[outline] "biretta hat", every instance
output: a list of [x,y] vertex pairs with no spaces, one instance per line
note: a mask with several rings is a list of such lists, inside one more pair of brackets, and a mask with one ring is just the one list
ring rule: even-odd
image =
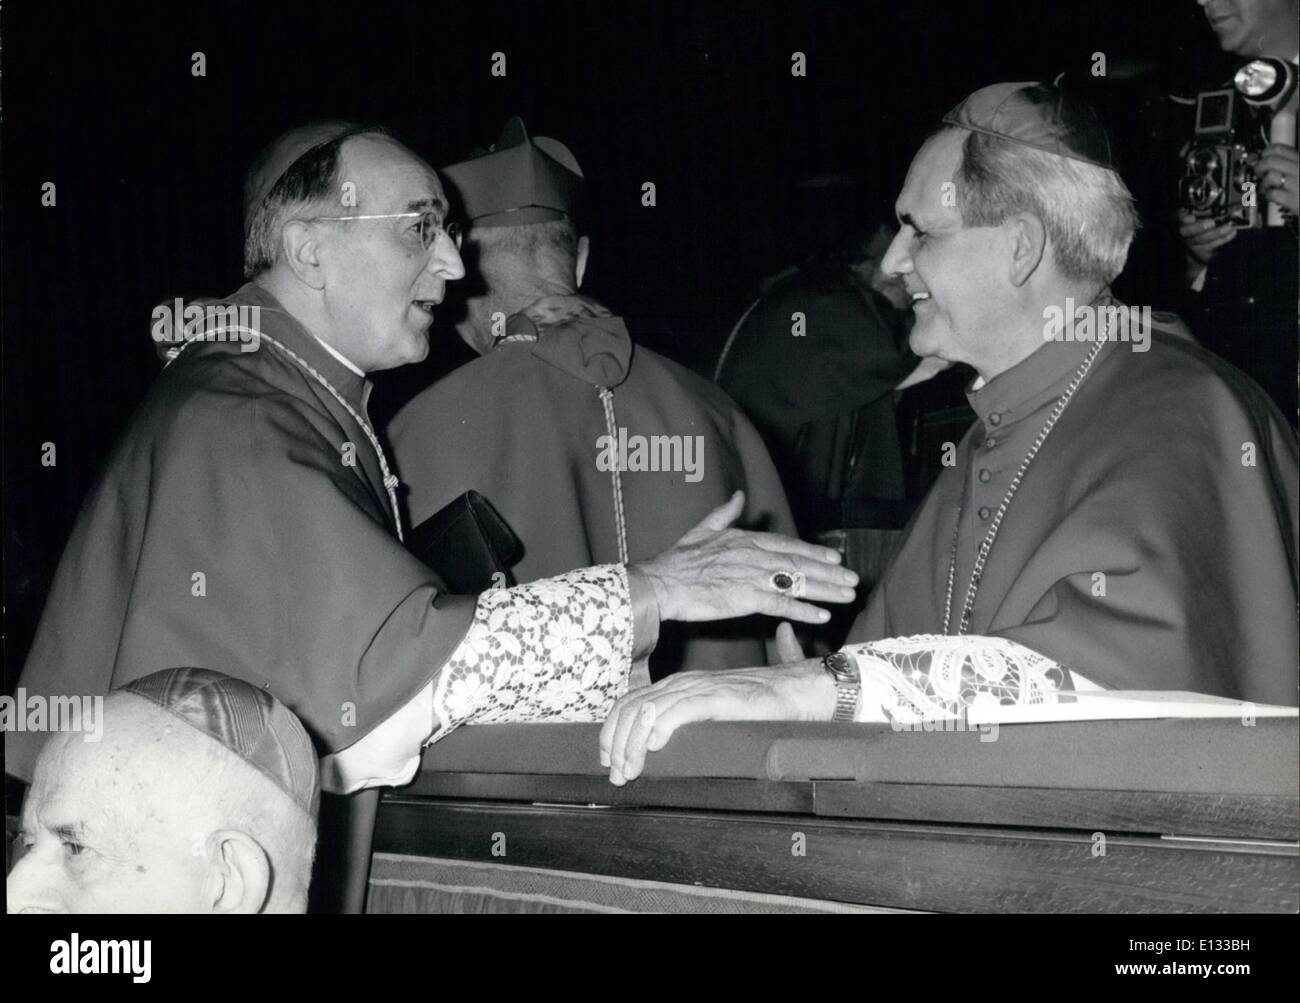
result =
[[583,175],[575,157],[565,145],[548,137],[530,138],[520,117],[512,117],[506,124],[496,144],[487,151],[478,151],[471,158],[441,169],[441,173],[458,194],[467,218],[475,227],[515,226],[575,217],[582,194]]
[[1113,145],[1099,115],[1086,100],[1059,87],[1038,82],[997,83],[977,90],[943,117],[945,124],[990,135],[1111,170],[1118,170]]
[[122,686],[120,690],[148,701],[211,738],[268,777],[297,804],[314,817],[319,806],[319,782],[317,756],[307,732],[294,713],[266,691],[218,672],[200,668],[179,668],[158,671]]

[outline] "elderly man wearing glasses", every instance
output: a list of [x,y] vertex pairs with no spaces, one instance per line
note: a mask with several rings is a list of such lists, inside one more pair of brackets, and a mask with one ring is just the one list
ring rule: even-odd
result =
[[[221,303],[257,310],[256,352],[212,330],[188,334],[151,390],[83,510],[61,562],[20,684],[31,698],[102,693],[176,664],[209,667],[266,689],[300,716],[325,759],[321,785],[338,793],[409,781],[424,744],[462,723],[537,719],[600,720],[627,685],[629,666],[654,646],[660,619],[698,621],[762,613],[811,624],[829,615],[806,601],[848,602],[856,579],[832,551],[779,536],[729,529],[744,504],[739,493],[664,552],[639,564],[612,563],[477,597],[448,595],[436,575],[402,547],[396,480],[367,417],[368,373],[420,360],[428,353],[428,329],[448,283],[465,275],[439,179],[428,165],[381,130],[328,122],[296,130],[279,139],[253,167],[246,188],[245,286]],[[6,732],[6,771],[30,780],[43,734]]]

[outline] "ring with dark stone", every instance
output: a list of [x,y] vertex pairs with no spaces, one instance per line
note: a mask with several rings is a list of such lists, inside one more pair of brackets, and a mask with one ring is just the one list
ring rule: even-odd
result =
[[775,572],[770,579],[771,586],[777,591],[790,595],[795,598],[800,598],[806,594],[806,576],[801,572],[797,571]]

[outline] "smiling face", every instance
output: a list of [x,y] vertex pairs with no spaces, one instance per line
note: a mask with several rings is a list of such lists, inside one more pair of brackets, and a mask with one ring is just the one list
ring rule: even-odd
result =
[[885,275],[899,277],[910,295],[915,319],[908,342],[915,354],[971,364],[979,370],[1007,315],[1007,246],[1003,227],[965,227],[956,204],[956,175],[962,160],[962,147],[967,131],[947,128],[927,141],[915,157],[895,206],[900,226],[880,266]]
[[1287,59],[1294,58],[1300,29],[1297,25],[1297,3],[1293,0],[1198,0],[1204,10],[1208,23],[1216,35],[1223,51],[1246,57],[1270,55]]
[[195,852],[196,832],[204,833],[205,818],[195,795],[213,775],[221,748],[184,724],[130,697],[105,703],[105,729],[101,742],[85,742],[80,734],[51,734],[40,756],[21,819],[26,853],[11,872],[6,886],[9,912],[110,913],[185,913],[205,911],[208,871],[206,855]]
[[[440,232],[430,249],[421,244],[419,218],[409,217],[315,222],[323,282],[324,327],[316,333],[364,371],[381,370],[424,359],[429,349],[428,334],[435,306],[443,301],[447,282],[462,278],[465,273],[457,248],[445,232]],[[337,210],[329,215],[383,215],[434,210],[444,222],[448,208],[441,184],[431,168],[399,143],[384,136],[364,135],[347,140],[342,149],[338,177],[354,183],[358,204]]]

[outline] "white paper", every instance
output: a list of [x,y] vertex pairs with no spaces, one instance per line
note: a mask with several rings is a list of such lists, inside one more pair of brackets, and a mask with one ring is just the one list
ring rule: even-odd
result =
[[1055,703],[1035,705],[978,706],[967,709],[967,722],[972,725],[1089,720],[1166,719],[1238,719],[1246,721],[1264,717],[1300,717],[1300,708],[1263,704],[1183,691],[1132,691],[1098,690],[1086,692],[1064,692]]

